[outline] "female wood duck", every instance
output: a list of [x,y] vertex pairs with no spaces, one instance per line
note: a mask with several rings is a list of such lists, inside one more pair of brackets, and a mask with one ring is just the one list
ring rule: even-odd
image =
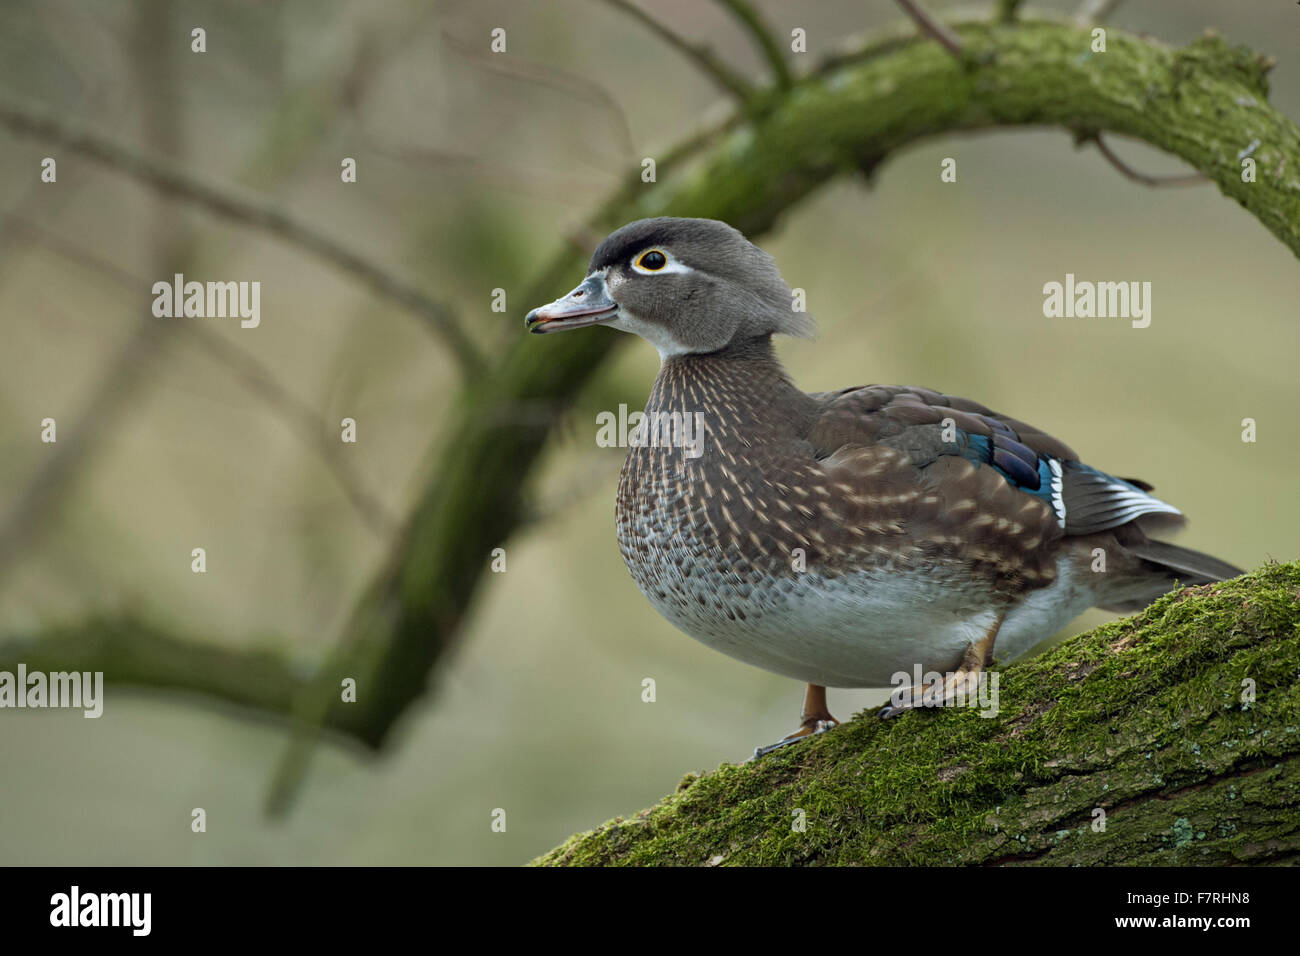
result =
[[[898,672],[947,673],[927,698],[899,693],[881,715],[890,716],[911,705],[949,703],[993,658],[1018,656],[1089,607],[1135,611],[1175,586],[1220,580],[1241,572],[1216,558],[1149,538],[1152,527],[1180,524],[1182,512],[1149,494],[1150,484],[1117,478],[1083,464],[1069,447],[1040,430],[974,402],[921,387],[871,385],[808,395],[794,386],[773,352],[772,335],[809,336],[813,328],[770,258],[727,224],[713,220],[658,218],[633,222],[612,233],[596,248],[585,280],[569,294],[528,314],[525,326],[538,334],[602,324],[638,334],[657,348],[663,360],[647,404],[640,446],[630,449],[619,483],[616,511],[619,546],[634,581],[660,613],[683,632],[739,660],[808,683],[800,726],[787,742],[836,726],[826,704],[825,687],[885,687]],[[695,421],[703,425],[702,441],[672,441]]]

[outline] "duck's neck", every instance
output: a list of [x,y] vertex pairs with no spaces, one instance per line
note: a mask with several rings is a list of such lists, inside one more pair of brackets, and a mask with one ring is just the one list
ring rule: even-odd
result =
[[715,352],[671,356],[663,362],[647,404],[646,412],[703,413],[709,427],[745,436],[749,440],[803,435],[816,411],[816,402],[794,385],[774,353],[770,334],[733,343]]

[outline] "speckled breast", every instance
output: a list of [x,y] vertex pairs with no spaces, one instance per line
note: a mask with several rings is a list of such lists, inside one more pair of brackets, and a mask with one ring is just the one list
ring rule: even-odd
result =
[[958,618],[950,614],[926,624],[916,606],[933,605],[933,576],[887,569],[869,553],[856,554],[852,566],[833,571],[826,552],[806,537],[810,518],[788,499],[799,497],[763,472],[783,475],[780,462],[749,461],[740,453],[753,447],[727,447],[715,434],[697,459],[672,448],[632,448],[620,478],[616,511],[619,546],[634,581],[660,614],[684,633],[733,658],[792,678],[834,686],[881,686],[901,665],[895,649],[878,639],[903,625],[919,623],[934,645],[924,660],[954,660],[970,638]]
[[773,606],[789,604],[801,588],[789,554],[773,548],[756,530],[745,530],[745,522],[754,520],[734,485],[715,465],[716,448],[692,461],[680,448],[632,448],[620,477],[616,511],[618,538],[625,564],[639,588],[663,616],[687,633],[711,644],[734,642]]

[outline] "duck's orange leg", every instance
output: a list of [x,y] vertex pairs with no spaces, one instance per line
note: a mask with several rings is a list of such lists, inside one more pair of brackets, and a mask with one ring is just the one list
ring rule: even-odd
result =
[[798,729],[778,742],[769,746],[756,748],[754,757],[759,757],[774,750],[798,741],[812,735],[824,732],[838,725],[838,720],[831,715],[828,709],[825,686],[808,684],[806,688],[801,715],[801,722]]

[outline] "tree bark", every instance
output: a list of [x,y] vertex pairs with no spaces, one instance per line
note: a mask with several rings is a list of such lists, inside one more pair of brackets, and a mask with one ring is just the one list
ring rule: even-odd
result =
[[674,793],[655,806],[574,837],[535,862],[541,865],[1178,865],[1289,864],[1300,858],[1300,564],[1270,565],[1230,582],[1174,592],[1134,617],[1107,624],[1042,655],[1000,669],[999,713],[989,718],[970,708],[915,711],[886,722],[870,711],[831,731],[748,763],[685,778]]

